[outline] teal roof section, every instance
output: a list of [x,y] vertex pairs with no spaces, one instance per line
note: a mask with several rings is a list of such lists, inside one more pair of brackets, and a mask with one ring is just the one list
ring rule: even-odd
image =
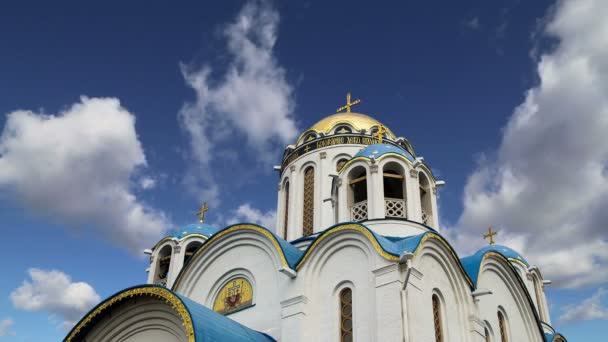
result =
[[519,253],[512,249],[506,246],[502,245],[489,245],[482,248],[472,255],[461,259],[461,262],[465,270],[469,276],[473,281],[476,289],[480,269],[480,265],[482,261],[485,254],[489,252],[495,252],[500,254],[509,260],[516,260],[521,262],[528,266],[530,265],[524,257]]
[[371,158],[372,156],[377,159],[378,159],[382,156],[389,154],[396,154],[402,156],[406,158],[412,162],[416,159],[408,152],[396,146],[388,144],[374,144],[366,147],[355,155],[353,159],[358,157]]
[[269,231],[276,239],[280,246],[289,265],[292,270],[295,270],[295,266],[299,260],[300,260],[304,253],[303,251],[293,245],[289,242],[283,239],[277,235],[273,232],[264,227],[259,226]]
[[[277,342],[272,337],[247,327],[229,318],[219,314],[196,302],[167,288],[157,285],[139,285],[124,289],[110,296],[88,312],[68,334],[64,340],[65,341],[72,335],[71,341],[82,341],[86,334],[106,315],[100,314],[89,316],[104,304],[108,304],[105,310],[109,310],[111,306],[120,302],[115,299],[125,292],[136,289],[152,289],[159,288],[170,293],[178,298],[186,308],[191,319],[194,332],[194,340],[197,342],[213,342],[217,341],[230,342]],[[147,294],[151,297],[161,302],[166,300],[153,294]],[[85,324],[80,330],[72,336],[75,327]],[[91,318],[87,322],[86,318]]]
[[212,342],[216,341],[231,342],[242,342],[246,341],[259,342],[266,342],[275,341],[272,337],[247,327],[229,318],[219,314],[200,304],[184,296],[174,293],[179,297],[187,308],[193,321],[195,337],[195,341],[199,342]]
[[212,226],[205,223],[193,223],[195,224],[190,224],[170,232],[169,236],[174,238],[181,239],[189,235],[199,234],[204,236],[208,238],[215,234],[220,230]]

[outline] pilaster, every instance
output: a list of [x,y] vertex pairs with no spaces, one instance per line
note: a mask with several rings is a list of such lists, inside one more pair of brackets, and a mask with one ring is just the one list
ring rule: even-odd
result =
[[288,299],[281,302],[281,341],[292,341],[296,342],[301,341],[306,341],[305,334],[306,336],[305,325],[305,321],[306,315],[305,311],[308,300],[306,296],[300,295]]

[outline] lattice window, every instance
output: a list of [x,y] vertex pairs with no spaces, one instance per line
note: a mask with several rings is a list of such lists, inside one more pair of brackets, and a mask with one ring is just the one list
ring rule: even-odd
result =
[[421,214],[422,218],[422,222],[426,225],[429,225],[429,215],[424,211],[422,211]]
[[352,318],[353,314],[352,307],[352,290],[349,288],[344,288],[340,293],[340,326],[341,342],[353,342],[353,322]]
[[505,321],[504,316],[499,310],[498,315],[499,326],[501,337],[501,342],[508,342],[507,336],[506,333],[506,325]]
[[356,221],[367,219],[368,215],[368,208],[367,201],[362,201],[351,206],[351,220]]
[[437,295],[434,294],[432,297],[433,312],[434,324],[435,334],[435,338],[436,342],[443,342],[442,321],[441,316],[441,312],[440,301]]
[[347,159],[341,159],[337,162],[336,167],[336,171],[339,172],[348,161]]
[[285,198],[284,203],[284,216],[283,235],[283,239],[287,240],[287,233],[288,227],[289,221],[288,223],[289,211],[289,182],[285,182],[284,194]]
[[391,217],[406,218],[406,201],[404,200],[397,199],[385,198],[385,209],[386,217]]
[[313,234],[314,216],[314,188],[315,184],[314,179],[314,167],[308,167],[304,173],[304,189],[303,212],[303,235],[305,236]]

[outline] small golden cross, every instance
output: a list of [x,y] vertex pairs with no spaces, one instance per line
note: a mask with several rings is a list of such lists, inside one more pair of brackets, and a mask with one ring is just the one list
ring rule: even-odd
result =
[[378,128],[377,132],[371,136],[378,139],[378,143],[382,143],[384,134],[388,132],[388,130],[382,125],[381,124]]
[[488,229],[488,234],[485,234],[483,237],[484,239],[489,238],[490,240],[490,245],[494,245],[495,244],[493,236],[497,235],[497,232],[493,232],[492,229],[491,225]]
[[200,210],[197,212],[196,213],[199,217],[199,222],[202,223],[203,223],[205,214],[206,211],[209,210],[209,209],[206,204],[206,202],[203,202],[203,203]]
[[347,93],[347,98],[346,105],[341,107],[337,109],[337,112],[340,112],[346,109],[346,112],[349,113],[351,112],[351,107],[360,103],[361,101],[360,99],[354,100],[356,101],[351,102],[351,94],[349,93]]

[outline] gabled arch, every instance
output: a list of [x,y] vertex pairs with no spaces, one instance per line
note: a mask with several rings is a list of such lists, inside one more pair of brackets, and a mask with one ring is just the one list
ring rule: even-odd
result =
[[[478,285],[478,280],[481,276],[483,272],[493,272],[503,281],[516,302],[517,307],[519,311],[517,316],[521,317],[526,326],[529,334],[533,334],[537,331],[542,340],[544,337],[544,332],[541,321],[537,312],[533,301],[522,279],[518,274],[510,259],[495,251],[489,250],[483,254],[482,258],[479,264],[479,269],[474,282]],[[533,321],[536,323],[536,329],[529,323]]]
[[239,233],[253,233],[257,235],[262,239],[266,241],[271,248],[278,264],[278,268],[284,267],[290,269],[294,269],[296,260],[300,257],[301,251],[287,242],[279,238],[267,229],[261,226],[254,224],[245,223],[226,227],[206,240],[193,256],[191,261],[182,268],[175,281],[172,288],[178,289],[182,280],[199,261],[199,260],[205,256],[206,251],[212,248],[215,244],[219,243],[224,239]]
[[[432,265],[437,265],[446,279],[440,283],[428,280],[420,284],[426,287],[430,286],[437,287],[432,290],[432,294],[437,295],[441,300],[442,305],[443,335],[443,341],[449,341],[455,338],[459,340],[466,340],[468,319],[473,309],[473,300],[471,295],[472,283],[461,264],[455,252],[447,242],[440,235],[433,233],[425,233],[423,237],[414,252],[413,267],[424,273],[425,266]],[[429,293],[422,291],[427,295]]]

